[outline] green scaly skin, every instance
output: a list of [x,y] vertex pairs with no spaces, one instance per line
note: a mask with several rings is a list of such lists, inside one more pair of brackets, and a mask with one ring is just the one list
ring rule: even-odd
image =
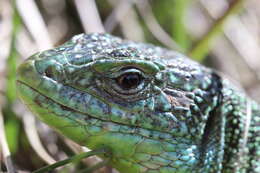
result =
[[[171,51],[148,44],[138,43],[121,39],[107,34],[93,34],[85,35],[81,34],[74,37],[63,45],[56,48],[38,53],[32,56],[19,66],[18,72],[17,87],[21,99],[41,120],[65,136],[69,137],[76,142],[91,149],[97,149],[103,147],[108,148],[112,154],[104,157],[111,157],[110,165],[124,173],[214,173],[219,172],[260,173],[260,109],[257,104],[213,71],[191,60],[176,52]],[[128,76],[134,74],[139,76],[137,85],[130,88],[122,87],[122,76]]]

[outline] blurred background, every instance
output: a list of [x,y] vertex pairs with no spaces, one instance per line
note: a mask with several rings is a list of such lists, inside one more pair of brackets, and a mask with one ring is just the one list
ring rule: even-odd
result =
[[[153,44],[182,52],[191,58],[217,70],[229,78],[255,100],[260,101],[260,6],[259,0],[219,0],[215,1],[201,0],[96,0],[0,0],[0,141],[0,171],[19,172],[30,172],[46,165],[68,157],[86,149],[81,147],[57,134],[32,116],[17,98],[15,83],[17,66],[26,58],[38,51],[52,48],[63,43],[76,34],[95,32],[107,32],[120,37]],[[56,172],[75,172],[87,166],[95,164],[100,159],[92,158],[60,169]],[[95,172],[103,173],[117,172],[111,168],[107,167]]]

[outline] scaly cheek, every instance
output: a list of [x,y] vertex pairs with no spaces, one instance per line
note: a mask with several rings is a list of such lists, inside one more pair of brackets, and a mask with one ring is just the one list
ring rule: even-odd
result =
[[112,151],[111,155],[107,157],[112,157],[111,164],[116,168],[124,172],[134,173],[137,172],[145,172],[151,170],[155,170],[159,172],[164,172],[168,169],[168,172],[185,171],[190,171],[198,162],[198,150],[196,146],[189,143],[185,143],[184,140],[172,139],[171,141],[167,142],[146,138],[141,136],[137,134],[125,134],[120,132],[114,133],[108,132],[101,135],[95,136],[94,135],[89,137],[86,144],[90,148],[95,149],[99,148],[106,147]]

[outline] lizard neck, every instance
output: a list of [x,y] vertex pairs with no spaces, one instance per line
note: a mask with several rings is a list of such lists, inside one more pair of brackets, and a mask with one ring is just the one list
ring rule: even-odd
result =
[[204,131],[201,142],[200,147],[200,160],[198,168],[199,168],[199,172],[212,173],[220,172],[222,168],[222,163],[224,155],[225,137],[225,123],[226,125],[225,117],[223,113],[224,109],[223,111],[223,93],[222,95],[223,86],[221,78],[217,74],[213,73],[212,75],[213,81],[210,91],[211,94],[216,96],[217,101],[216,105],[212,111],[209,114]]
[[252,117],[252,100],[245,100],[245,95],[238,92],[231,87],[227,84],[224,84],[223,93],[224,93],[222,103],[221,109],[224,122],[224,132],[223,130],[224,138],[224,152],[222,164],[222,169],[229,172],[244,172],[248,161],[244,156],[247,151],[247,145],[249,129]]
[[222,164],[224,156],[225,136],[225,122],[226,124],[225,117],[221,115],[221,110],[222,109],[218,108],[211,112],[207,122],[207,124],[205,128],[205,132],[202,141],[201,148],[200,167],[200,172],[210,173],[213,172],[220,172],[222,168]]

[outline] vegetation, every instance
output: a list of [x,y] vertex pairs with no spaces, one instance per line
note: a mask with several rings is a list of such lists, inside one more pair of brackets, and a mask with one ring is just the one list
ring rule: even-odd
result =
[[[23,170],[29,172],[36,170],[48,164],[52,164],[59,160],[65,159],[77,153],[85,152],[86,148],[81,147],[57,134],[33,117],[17,98],[15,84],[17,66],[26,58],[38,51],[47,49],[61,44],[76,34],[94,32],[108,32],[114,35],[133,40],[152,43],[161,46],[177,50],[230,76],[238,82],[253,97],[259,101],[260,91],[260,41],[260,20],[260,5],[258,0],[227,0],[215,1],[199,0],[195,1],[187,0],[135,0],[100,0],[96,1],[90,0],[0,0],[0,171],[14,172]],[[96,164],[101,161],[97,158],[85,159],[81,162],[72,159],[74,164],[60,168],[57,172],[74,172]],[[95,171],[105,173],[115,171],[111,168],[107,167]],[[106,163],[105,161],[98,164],[99,167]],[[82,170],[86,172],[90,170]]]

